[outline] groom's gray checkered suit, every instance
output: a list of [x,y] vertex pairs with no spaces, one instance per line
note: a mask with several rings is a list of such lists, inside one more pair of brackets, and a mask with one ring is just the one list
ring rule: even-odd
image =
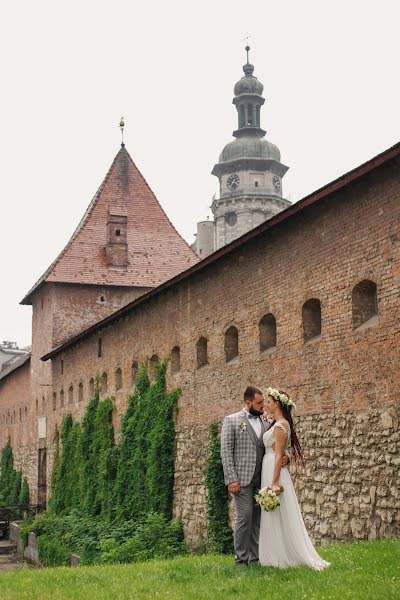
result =
[[[221,457],[223,465],[225,482],[226,485],[239,481],[242,487],[249,485],[254,475],[257,458],[257,451],[255,441],[256,435],[248,420],[247,412],[243,408],[240,412],[229,415],[224,419],[221,435]],[[260,420],[262,424],[262,435],[268,428],[265,422]]]
[[255,504],[254,496],[261,483],[261,468],[264,449],[262,437],[268,427],[260,418],[261,430],[260,437],[256,434],[248,418],[248,414],[244,409],[239,412],[225,417],[221,434],[221,456],[224,472],[224,476],[226,485],[236,482],[240,482],[240,492],[234,495],[237,514],[235,528],[234,539],[236,562],[244,564],[258,561],[258,546],[260,519],[260,507]]

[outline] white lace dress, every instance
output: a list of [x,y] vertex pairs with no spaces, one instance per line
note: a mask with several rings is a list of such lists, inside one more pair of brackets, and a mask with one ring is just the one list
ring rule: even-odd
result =
[[[282,468],[279,483],[285,488],[280,497],[280,506],[272,512],[261,511],[261,519],[259,549],[259,557],[261,565],[283,568],[295,566],[306,565],[316,570],[322,570],[331,564],[322,559],[315,550],[305,527],[290,474],[288,468]],[[281,427],[285,432],[287,437],[285,449],[290,448],[290,429],[287,433],[285,427],[282,423],[277,422],[262,436],[265,447],[265,453],[262,466],[262,477],[261,486],[271,487],[275,463],[275,453],[273,447],[275,440],[275,427]]]

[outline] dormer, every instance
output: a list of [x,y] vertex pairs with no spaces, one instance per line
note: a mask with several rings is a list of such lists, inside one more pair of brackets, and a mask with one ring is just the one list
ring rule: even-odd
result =
[[108,212],[107,231],[107,244],[106,248],[107,260],[107,265],[109,268],[126,269],[128,262],[127,226],[127,209],[120,207],[110,207]]

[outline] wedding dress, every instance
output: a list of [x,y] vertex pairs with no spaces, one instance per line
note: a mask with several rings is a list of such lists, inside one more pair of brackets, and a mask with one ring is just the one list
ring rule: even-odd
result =
[[[300,510],[293,484],[287,468],[281,468],[279,484],[285,489],[280,496],[280,506],[270,513],[261,509],[261,520],[259,546],[259,558],[261,565],[283,568],[295,566],[306,565],[316,570],[322,570],[331,564],[323,560],[316,552],[306,530]],[[275,453],[273,447],[275,440],[275,428],[279,427],[285,431],[286,437],[285,450],[290,448],[290,433],[282,423],[277,422],[262,436],[265,448],[265,453],[262,466],[261,487],[272,487],[272,481],[275,464]]]

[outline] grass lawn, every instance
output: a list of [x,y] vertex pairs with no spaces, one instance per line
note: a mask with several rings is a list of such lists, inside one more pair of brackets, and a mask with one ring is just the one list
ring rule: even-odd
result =
[[324,572],[314,572],[306,568],[284,570],[270,569],[258,567],[238,569],[233,566],[233,557],[211,555],[182,557],[177,559],[124,565],[66,568],[32,569],[0,574],[0,600],[114,600],[160,598],[175,600],[244,598],[248,600],[316,599],[387,600],[400,598],[400,540],[381,541],[325,547],[319,553],[333,565]]

